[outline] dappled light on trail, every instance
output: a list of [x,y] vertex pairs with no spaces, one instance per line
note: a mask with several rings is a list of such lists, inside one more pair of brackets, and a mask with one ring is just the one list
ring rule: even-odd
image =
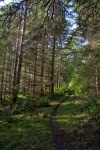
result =
[[75,127],[76,128],[77,125],[83,122],[87,122],[86,121],[88,118],[88,114],[85,113],[87,112],[81,112],[80,114],[80,111],[82,104],[76,102],[76,100],[72,100],[68,101],[66,99],[66,103],[65,101],[63,105],[63,102],[58,110],[57,119],[58,123],[62,125],[63,123],[64,128],[66,125],[66,130],[70,128],[70,130],[72,129],[73,131]]

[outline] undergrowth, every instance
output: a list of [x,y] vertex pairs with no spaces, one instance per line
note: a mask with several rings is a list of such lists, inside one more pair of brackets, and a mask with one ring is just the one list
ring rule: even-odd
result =
[[47,98],[46,97],[39,100],[32,99],[28,97],[26,100],[25,97],[20,97],[14,108],[13,113],[8,108],[0,117],[0,150],[54,150],[54,145],[52,139],[52,135],[50,127],[50,115],[52,111],[52,107],[57,103],[58,103],[60,98],[59,96],[55,96],[53,100],[51,100]]
[[66,99],[66,101],[62,103],[58,110],[57,115],[57,120],[61,129],[62,129],[67,132],[66,133],[68,138],[68,142],[70,143],[71,150],[100,150],[100,144],[99,146],[100,140],[100,99],[97,98],[89,100],[78,99],[73,97],[68,98],[70,99]]
[[[32,103],[32,101],[26,100],[28,101],[24,101],[17,105],[16,111],[13,112],[13,116],[12,113],[8,110],[6,110],[6,112],[0,116],[0,150],[54,150],[54,146],[53,144],[50,126],[49,124],[50,116],[52,109],[52,107],[53,101],[51,105],[48,104],[50,104],[47,99],[43,99],[42,98],[41,103],[33,102],[33,105],[31,105]],[[39,111],[38,114],[36,113],[35,108],[36,110],[38,106]],[[49,108],[48,106],[49,105]]]

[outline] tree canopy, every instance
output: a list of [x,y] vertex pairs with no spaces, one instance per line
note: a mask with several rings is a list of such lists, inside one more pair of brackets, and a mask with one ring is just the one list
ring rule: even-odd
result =
[[[14,1],[0,7],[0,29],[1,41],[0,39],[1,47],[1,100],[7,91],[12,98],[13,103],[15,103],[17,99],[18,94],[21,93],[31,92],[33,96],[37,92],[43,97],[47,91],[53,96],[55,87],[59,87],[65,85],[74,88],[76,91],[84,93],[83,91],[90,91],[98,93],[99,91],[99,64],[100,66],[99,57],[99,40],[100,12],[99,14],[100,0],[88,0],[90,1],[82,0],[81,1],[75,0],[50,0],[46,1],[38,0],[22,0],[18,1]],[[94,75],[90,76],[94,71]],[[80,81],[80,87],[78,84]],[[6,0],[4,1],[6,4]]]

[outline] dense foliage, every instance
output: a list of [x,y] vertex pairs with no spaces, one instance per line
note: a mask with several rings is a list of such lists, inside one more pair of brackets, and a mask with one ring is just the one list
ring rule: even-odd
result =
[[[7,99],[11,99],[10,104],[12,105],[17,102],[18,94],[28,95],[26,94],[29,93],[33,99],[35,96],[42,97],[47,93],[52,96],[54,95],[54,88],[56,87],[67,86],[67,88],[72,88],[76,94],[87,95],[98,95],[100,86],[99,83],[100,74],[99,47],[99,17],[98,12],[99,6],[99,2],[95,0],[90,5],[90,2],[82,1],[72,1],[64,2],[59,0],[57,1],[52,1],[44,2],[40,1],[36,3],[35,1],[21,1],[17,3],[11,3],[8,5],[2,6],[0,10],[1,19],[0,24],[2,28],[0,32],[3,37],[0,41],[1,48],[0,71],[0,77],[1,81],[0,86],[0,99],[5,101]],[[87,11],[86,15],[84,12]]]

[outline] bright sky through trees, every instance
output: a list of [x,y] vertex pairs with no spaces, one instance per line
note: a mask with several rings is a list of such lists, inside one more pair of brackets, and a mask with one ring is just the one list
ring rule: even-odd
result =
[[2,1],[0,0],[0,6],[2,6],[11,2],[13,1],[11,0],[6,0]]

